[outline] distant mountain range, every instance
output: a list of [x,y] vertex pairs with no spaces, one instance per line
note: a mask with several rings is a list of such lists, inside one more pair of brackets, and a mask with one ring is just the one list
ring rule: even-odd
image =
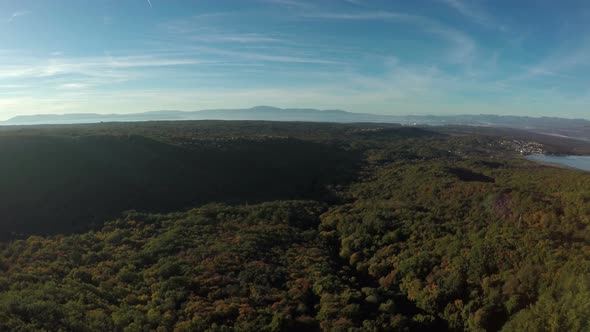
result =
[[349,112],[338,110],[292,109],[284,109],[267,106],[258,106],[247,109],[225,109],[182,112],[184,111],[157,111],[129,114],[111,114],[79,113],[58,115],[52,114],[45,114],[17,116],[0,123],[0,125],[28,125],[51,124],[96,123],[103,122],[148,121],[206,120],[251,120],[325,122],[338,122],[342,123],[361,122],[392,122],[396,118],[391,116]]
[[79,113],[58,115],[54,114],[46,114],[17,116],[0,123],[0,125],[26,125],[71,124],[111,122],[156,121],[203,120],[248,120],[281,121],[329,122],[348,123],[363,122],[386,123],[399,123],[405,125],[460,125],[513,128],[527,130],[551,135],[562,136],[586,140],[590,140],[590,121],[582,119],[568,119],[553,117],[533,117],[486,115],[446,115],[442,116],[428,115],[411,115],[407,116],[389,115],[381,115],[349,112],[337,110],[297,109],[284,109],[267,106],[258,106],[247,109],[228,109],[193,111],[188,112],[178,111],[158,111],[129,114],[109,114]]

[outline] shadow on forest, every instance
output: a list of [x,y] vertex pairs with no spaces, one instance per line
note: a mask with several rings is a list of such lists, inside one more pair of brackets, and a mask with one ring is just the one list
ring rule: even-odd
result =
[[198,147],[184,147],[165,143],[144,137],[131,135],[98,135],[81,137],[32,135],[15,137],[11,136],[0,137],[0,153],[8,157],[0,165],[0,212],[4,218],[0,226],[0,237],[7,238],[11,233],[40,234],[78,231],[86,229],[92,224],[100,225],[104,221],[130,209],[155,212],[166,212],[209,202],[253,203],[269,200],[294,199],[309,199],[326,200],[330,198],[326,185],[340,183],[351,178],[360,159],[359,155],[329,145],[293,139],[241,140],[212,141]]

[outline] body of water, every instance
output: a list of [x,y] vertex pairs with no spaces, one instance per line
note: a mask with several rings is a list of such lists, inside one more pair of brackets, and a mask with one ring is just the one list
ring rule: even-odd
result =
[[590,156],[556,156],[536,154],[525,157],[530,160],[544,163],[559,164],[574,168],[583,170],[590,171]]

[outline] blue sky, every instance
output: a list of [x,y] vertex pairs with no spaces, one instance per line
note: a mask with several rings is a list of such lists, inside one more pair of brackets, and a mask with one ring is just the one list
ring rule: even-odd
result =
[[215,1],[145,0],[2,0],[0,4],[0,120],[22,114],[86,112],[122,113],[158,110],[195,110],[217,108],[243,108],[258,105],[334,109],[381,114],[476,114],[483,113],[590,118],[590,5],[587,1],[509,0],[434,0],[412,1],[346,0],[219,0]]

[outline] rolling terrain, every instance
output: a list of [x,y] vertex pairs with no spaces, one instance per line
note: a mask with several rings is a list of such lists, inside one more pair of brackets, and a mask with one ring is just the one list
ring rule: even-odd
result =
[[513,130],[474,132],[472,127],[419,128],[380,124],[335,124],[264,122],[186,121],[28,127],[0,131],[0,150],[15,157],[1,166],[2,194],[2,228],[8,238],[0,247],[0,330],[159,331],[511,331],[560,329],[584,331],[590,328],[587,312],[590,265],[590,173],[536,164],[523,158],[517,147],[501,143],[516,140],[561,153],[586,150],[585,142],[552,137]]

